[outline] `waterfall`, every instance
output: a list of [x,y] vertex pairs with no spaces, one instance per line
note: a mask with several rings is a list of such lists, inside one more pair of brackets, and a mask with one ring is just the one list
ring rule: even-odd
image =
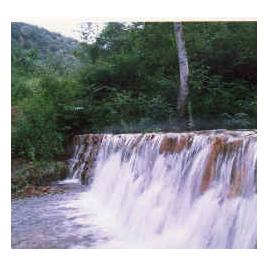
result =
[[[256,178],[256,131],[236,131],[218,130],[212,131],[173,133],[123,134],[116,135],[110,134],[99,135],[95,134],[75,136],[75,152],[71,164],[72,176],[89,185],[83,204],[87,204],[87,210],[92,209],[92,199],[96,203],[99,215],[106,216],[108,224],[113,223],[114,235],[124,241],[123,247],[130,248],[134,247],[139,248],[256,248],[257,232],[256,199],[257,195]],[[116,244],[109,247],[120,247]]]

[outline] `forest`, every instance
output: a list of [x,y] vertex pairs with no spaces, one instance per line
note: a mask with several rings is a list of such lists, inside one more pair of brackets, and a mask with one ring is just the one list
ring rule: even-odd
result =
[[[12,23],[12,157],[34,161],[49,161],[64,155],[67,147],[75,134],[108,132],[113,133],[175,131],[189,129],[182,126],[177,107],[179,80],[179,66],[172,22],[135,22],[131,23],[107,23],[92,43],[87,43],[84,39],[94,35],[93,29],[82,30],[84,41],[80,42],[25,23]],[[184,22],[183,27],[189,65],[189,77],[188,114],[192,121],[194,130],[220,129],[244,129],[256,127],[257,80],[256,76],[257,64],[257,29],[256,22]]]

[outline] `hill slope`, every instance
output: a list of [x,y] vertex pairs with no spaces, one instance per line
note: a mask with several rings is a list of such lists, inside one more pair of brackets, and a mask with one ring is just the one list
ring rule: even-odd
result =
[[13,22],[11,25],[12,51],[13,52],[19,49],[25,51],[36,50],[38,57],[42,62],[47,60],[51,61],[55,64],[63,61],[65,63],[70,64],[74,64],[78,62],[74,55],[74,51],[79,47],[79,43],[77,40],[63,36],[58,33],[51,32],[43,28],[28,24],[24,23],[17,22]]

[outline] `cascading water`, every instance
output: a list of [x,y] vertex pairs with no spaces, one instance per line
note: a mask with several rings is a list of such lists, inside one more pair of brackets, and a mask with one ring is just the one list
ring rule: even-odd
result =
[[211,131],[184,133],[151,134],[91,135],[75,136],[75,153],[71,165],[73,178],[78,178],[90,184],[88,191],[84,193],[78,204],[86,210],[95,213],[95,223],[105,226],[111,238],[109,242],[102,247],[126,248],[257,248],[256,199],[256,131]]

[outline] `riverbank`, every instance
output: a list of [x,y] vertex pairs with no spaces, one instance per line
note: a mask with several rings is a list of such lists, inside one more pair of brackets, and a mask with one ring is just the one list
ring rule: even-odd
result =
[[63,192],[62,188],[57,187],[54,185],[56,181],[65,179],[68,174],[68,166],[66,161],[53,161],[45,162],[35,161],[35,162],[22,159],[12,159],[11,178],[11,190],[12,198],[16,198],[32,196],[36,196],[53,193]]

